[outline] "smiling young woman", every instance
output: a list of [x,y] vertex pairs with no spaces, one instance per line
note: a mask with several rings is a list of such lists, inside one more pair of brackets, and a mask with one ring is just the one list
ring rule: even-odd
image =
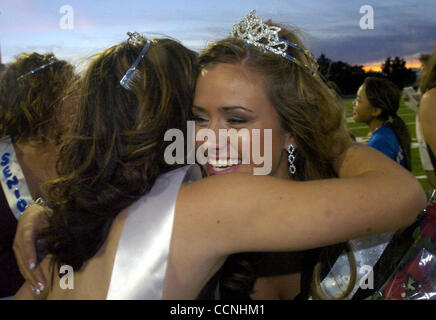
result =
[[[232,37],[213,43],[201,53],[199,59],[202,69],[196,85],[193,114],[200,129],[207,128],[217,132],[224,129],[272,131],[271,149],[272,169],[269,175],[286,180],[312,180],[338,177],[339,172],[335,164],[338,157],[349,145],[349,136],[342,117],[342,111],[335,98],[313,69],[308,71],[314,62],[309,53],[304,50],[296,34],[282,26],[268,23],[265,28],[281,28],[278,40],[289,45],[286,54],[299,63],[289,63],[288,59],[258,47],[268,43],[259,41],[256,45],[249,45],[251,40]],[[307,297],[309,293],[309,284],[315,263],[320,252],[309,251],[304,254],[300,252],[289,253],[243,254],[231,257],[215,279],[221,282],[221,295],[229,297],[264,297],[285,296],[293,296],[301,290],[301,297]],[[240,164],[241,154],[238,164],[222,167],[210,164],[205,166],[210,175],[224,174],[232,172],[252,173],[258,165],[254,163]],[[338,248],[328,247],[321,252],[325,260],[338,255]],[[227,144],[212,144],[210,147],[220,150],[231,145],[229,140]],[[215,292],[217,286],[209,285],[209,289]],[[237,150],[242,150],[240,138]],[[275,276],[266,280],[264,275]],[[283,283],[288,283],[288,288],[284,289]],[[207,292],[203,292],[204,296],[211,297]],[[234,292],[225,291],[226,286]],[[261,293],[269,290],[272,294]],[[286,258],[294,263],[285,262]],[[360,161],[356,161],[356,165],[360,166]],[[281,285],[276,285],[279,278]],[[244,25],[249,31],[250,26]]]

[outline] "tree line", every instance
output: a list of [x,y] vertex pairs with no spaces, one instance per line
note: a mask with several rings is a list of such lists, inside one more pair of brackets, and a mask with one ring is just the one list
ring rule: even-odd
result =
[[382,72],[365,72],[362,65],[351,65],[342,61],[334,61],[330,59],[323,54],[322,53],[318,59],[317,59],[320,73],[325,77],[327,81],[332,82],[337,86],[337,89],[341,95],[351,95],[356,93],[359,87],[363,82],[366,77],[379,77],[389,79],[401,89],[407,86],[413,85],[416,81],[417,76],[415,71],[406,67],[406,62],[403,58],[397,57],[394,58],[388,57],[381,66]]

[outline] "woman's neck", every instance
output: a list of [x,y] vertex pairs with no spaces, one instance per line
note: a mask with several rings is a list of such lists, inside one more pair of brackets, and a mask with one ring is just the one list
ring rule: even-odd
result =
[[14,143],[14,147],[18,161],[22,169],[32,196],[35,199],[41,196],[40,184],[48,180],[56,178],[56,171],[55,167],[57,156],[57,149],[55,145],[49,142],[44,143],[32,141],[19,141]]
[[289,173],[289,165],[287,153],[286,151],[283,151],[280,158],[279,163],[273,168],[272,173],[271,175],[277,178],[292,180],[292,178]]
[[370,131],[373,132],[382,126],[388,121],[380,119],[377,118],[373,118],[368,124]]

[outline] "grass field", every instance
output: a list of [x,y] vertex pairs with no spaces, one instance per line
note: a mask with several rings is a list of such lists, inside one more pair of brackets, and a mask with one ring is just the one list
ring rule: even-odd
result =
[[[415,126],[415,113],[406,106],[402,100],[400,106],[398,113],[399,116],[403,119],[407,126],[412,140],[411,150],[412,164],[412,171],[414,175],[421,183],[428,196],[430,195],[430,186],[428,182],[426,177],[425,172],[422,167],[419,155],[417,144]],[[354,134],[359,142],[367,142],[367,134],[369,133],[369,129],[367,125],[363,123],[355,123],[352,117],[352,103],[353,99],[343,99],[342,101],[346,111],[347,122],[349,127],[352,134]]]

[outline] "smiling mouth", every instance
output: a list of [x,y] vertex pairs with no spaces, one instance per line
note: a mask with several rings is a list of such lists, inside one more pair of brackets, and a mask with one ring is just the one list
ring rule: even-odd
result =
[[207,170],[210,176],[219,174],[230,173],[235,171],[238,169],[242,162],[240,159],[222,159],[218,160],[212,159],[208,159],[207,168],[209,170]]

